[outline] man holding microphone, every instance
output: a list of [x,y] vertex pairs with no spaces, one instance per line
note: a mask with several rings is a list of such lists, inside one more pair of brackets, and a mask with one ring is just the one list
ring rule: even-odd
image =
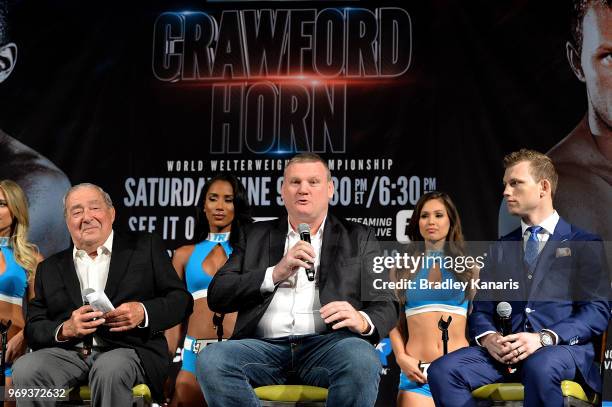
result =
[[217,312],[239,312],[232,340],[207,346],[199,355],[197,363],[197,376],[209,406],[260,406],[252,386],[286,383],[288,376],[306,384],[329,388],[327,404],[331,406],[373,406],[376,400],[381,366],[374,345],[396,324],[398,308],[390,293],[381,292],[377,298],[370,298],[362,290],[362,279],[367,280],[372,270],[372,258],[376,256],[378,247],[373,230],[362,225],[337,218],[327,211],[334,189],[327,163],[317,155],[305,153],[293,157],[285,167],[282,194],[288,215],[274,221],[254,223],[247,228],[244,237],[226,264],[215,276],[209,287],[208,298],[210,308]]

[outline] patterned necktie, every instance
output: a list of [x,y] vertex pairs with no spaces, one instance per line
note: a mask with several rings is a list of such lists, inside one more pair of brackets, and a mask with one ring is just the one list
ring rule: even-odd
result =
[[529,270],[533,265],[537,259],[539,252],[539,245],[538,234],[543,228],[540,226],[531,226],[527,229],[530,233],[525,246],[524,257],[525,265]]

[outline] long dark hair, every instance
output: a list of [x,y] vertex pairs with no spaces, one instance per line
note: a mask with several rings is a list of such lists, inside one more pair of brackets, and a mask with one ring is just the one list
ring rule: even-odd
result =
[[227,182],[232,186],[233,194],[234,218],[231,224],[231,230],[229,242],[232,246],[238,242],[242,227],[253,222],[250,212],[250,208],[246,191],[242,183],[232,174],[216,174],[205,183],[202,189],[201,196],[196,209],[196,220],[195,235],[199,241],[205,239],[209,232],[209,223],[203,210],[205,203],[208,191],[213,184],[218,181],[223,181]]
[[[448,194],[444,192],[434,191],[425,194],[421,196],[416,205],[408,226],[407,234],[411,241],[407,248],[406,252],[412,256],[419,256],[425,253],[425,244],[424,239],[419,230],[419,220],[424,206],[428,201],[436,199],[440,200],[444,204],[449,220],[449,231],[445,239],[444,252],[444,256],[448,256],[456,257],[465,255],[465,242],[462,230],[461,222],[457,208]],[[402,269],[393,271],[394,277],[397,281],[413,278],[416,274],[415,270]],[[398,323],[398,327],[403,338],[407,341],[408,337],[407,323],[405,313],[402,312]],[[450,270],[458,280],[465,282],[471,280],[474,273],[472,269],[467,269],[460,273]],[[396,296],[402,307],[406,304],[405,290],[396,290]],[[472,297],[472,292],[469,288],[465,293],[465,301]]]
[[465,254],[465,243],[462,230],[461,222],[457,208],[448,194],[444,192],[435,191],[429,192],[421,196],[416,205],[408,226],[408,236],[412,243],[409,247],[410,254],[424,253],[425,249],[424,239],[419,230],[419,222],[422,210],[425,204],[431,200],[438,199],[444,204],[450,223],[449,231],[445,239],[447,243],[444,248],[445,253],[455,256],[461,256]]

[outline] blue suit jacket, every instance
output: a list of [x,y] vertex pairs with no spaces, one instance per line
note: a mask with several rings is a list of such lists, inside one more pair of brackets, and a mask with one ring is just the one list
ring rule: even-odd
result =
[[495,281],[500,282],[512,280],[519,283],[519,288],[507,290],[485,289],[477,292],[472,313],[469,318],[470,337],[474,338],[487,331],[499,331],[495,322],[496,306],[499,301],[509,301],[512,307],[511,319],[513,332],[537,332],[543,329],[553,330],[559,336],[559,344],[569,351],[587,384],[597,392],[601,389],[600,371],[594,363],[594,337],[602,334],[607,328],[610,311],[608,302],[610,286],[603,243],[599,237],[579,229],[561,219],[540,254],[536,264],[528,271],[523,262],[523,242],[520,228],[503,237],[490,248],[485,265],[480,274],[481,281]]

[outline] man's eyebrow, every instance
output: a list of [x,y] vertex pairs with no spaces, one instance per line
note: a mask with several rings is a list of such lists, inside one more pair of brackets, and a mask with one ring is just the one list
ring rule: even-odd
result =
[[79,203],[80,204],[75,204],[70,207],[69,210],[77,209],[79,208],[83,208],[83,205]]

